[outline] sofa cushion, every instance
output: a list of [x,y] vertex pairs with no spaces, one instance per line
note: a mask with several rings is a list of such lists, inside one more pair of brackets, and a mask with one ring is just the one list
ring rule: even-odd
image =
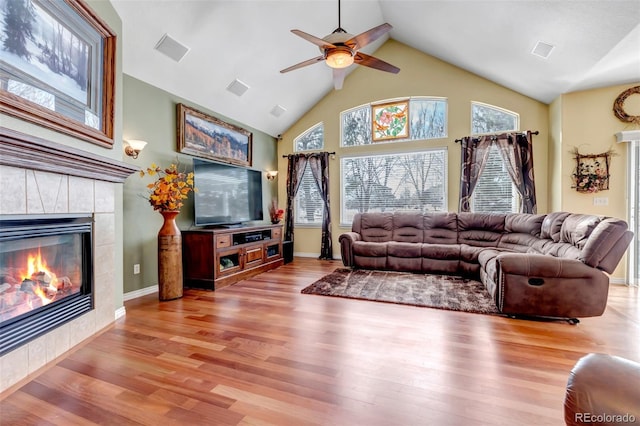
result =
[[478,257],[481,252],[485,250],[485,248],[472,246],[465,244],[460,244],[460,259],[465,262],[476,263],[478,262]]
[[362,213],[360,220],[360,232],[362,236],[362,240],[366,242],[384,242],[392,240],[393,230],[393,213],[387,212],[385,213]]
[[546,215],[541,215],[530,214],[528,215],[515,213],[506,215],[505,220],[505,232],[510,233],[518,233],[527,234],[535,236],[540,236],[542,223]]
[[495,300],[497,291],[498,275],[497,262],[496,260],[501,251],[492,249],[484,249],[479,255],[478,260],[480,264],[482,281],[490,295]]
[[424,231],[423,238],[423,242],[427,243],[442,244],[457,244],[457,238],[458,229],[457,218],[457,213],[452,213],[430,212],[424,214],[423,227]]
[[423,216],[422,212],[396,212],[393,217],[393,224],[392,241],[402,242],[422,243],[423,239]]
[[417,258],[421,257],[421,243],[415,243],[401,242],[391,241],[387,243],[387,255],[397,257],[402,257],[406,258],[411,257]]
[[571,244],[581,250],[584,246],[591,233],[602,220],[603,218],[598,216],[581,214],[570,214],[564,221],[561,230],[560,241]]
[[622,220],[613,218],[606,218],[598,224],[591,234],[583,248],[580,259],[586,264],[593,267],[597,267],[609,273],[613,273],[623,254],[628,244],[625,244],[625,240],[630,240],[633,235],[629,235],[628,226],[626,222]]
[[467,244],[472,246],[485,247],[496,247],[498,241],[504,230],[504,225],[505,215],[478,213],[472,213],[464,212],[458,214],[458,242],[461,244]]
[[560,232],[562,227],[563,221],[571,214],[567,212],[554,212],[546,215],[542,222],[541,231],[540,237],[544,239],[550,239],[555,242],[560,241]]
[[360,241],[355,241],[353,244],[353,249],[354,255],[369,257],[387,257],[387,243],[368,242]]
[[556,257],[579,260],[581,254],[581,250],[571,244],[562,242],[556,243],[551,243],[544,246],[543,249],[542,254],[550,255]]
[[456,244],[421,244],[421,257],[431,259],[459,260],[460,256],[460,245]]
[[387,260],[387,268],[396,271],[422,272],[421,243],[389,242],[387,245],[387,251],[388,255]]
[[498,242],[498,247],[508,249],[513,251],[525,253],[540,240],[537,237],[530,234],[522,233],[509,233],[507,234],[503,234]]
[[353,243],[353,258],[354,266],[367,269],[387,269],[387,243],[379,242],[371,242],[357,241]]

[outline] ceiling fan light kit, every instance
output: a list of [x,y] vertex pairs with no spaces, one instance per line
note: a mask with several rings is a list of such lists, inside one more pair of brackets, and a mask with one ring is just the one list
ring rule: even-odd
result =
[[338,48],[335,50],[331,51],[326,54],[325,62],[329,67],[337,69],[345,68],[353,64],[354,62],[353,52],[349,49],[344,49]]
[[393,27],[387,23],[375,27],[356,36],[348,33],[341,27],[340,16],[340,1],[338,1],[338,28],[324,38],[320,38],[296,29],[290,31],[300,37],[318,46],[323,55],[309,59],[284,69],[279,72],[284,73],[323,61],[334,70],[333,76],[335,89],[340,90],[345,74],[339,70],[349,67],[353,63],[391,73],[398,73],[400,69],[377,58],[359,52],[359,50],[390,31]]

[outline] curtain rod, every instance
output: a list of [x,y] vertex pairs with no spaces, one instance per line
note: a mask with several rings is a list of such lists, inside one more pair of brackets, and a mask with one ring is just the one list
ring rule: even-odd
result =
[[[479,137],[486,136],[491,136],[493,141],[494,140],[497,138],[496,135],[482,135],[473,139],[478,139]],[[531,134],[534,135],[538,135],[539,133],[539,131],[531,131]],[[458,143],[462,142],[462,139],[455,139],[454,143]],[[525,132],[522,132],[520,133],[525,134]]]
[[[282,155],[282,158],[287,158],[291,155],[296,155],[294,154],[290,154],[288,155]],[[329,155],[334,156],[335,156],[336,152],[328,152]],[[316,153],[309,153],[311,154],[315,154],[320,153],[318,152]]]

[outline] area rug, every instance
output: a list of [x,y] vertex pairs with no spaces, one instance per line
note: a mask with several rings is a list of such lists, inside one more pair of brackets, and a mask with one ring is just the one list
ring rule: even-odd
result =
[[385,302],[451,310],[487,314],[499,314],[496,305],[482,283],[474,280],[455,276],[441,275],[418,274],[388,271],[368,270],[355,270],[339,268],[302,290],[301,293]]

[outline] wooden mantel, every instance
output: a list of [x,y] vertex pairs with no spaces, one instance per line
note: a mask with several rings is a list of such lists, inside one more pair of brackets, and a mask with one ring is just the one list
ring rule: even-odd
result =
[[97,155],[78,149],[3,127],[0,127],[0,165],[43,171],[123,184],[127,177],[139,170],[139,169],[126,163]]

